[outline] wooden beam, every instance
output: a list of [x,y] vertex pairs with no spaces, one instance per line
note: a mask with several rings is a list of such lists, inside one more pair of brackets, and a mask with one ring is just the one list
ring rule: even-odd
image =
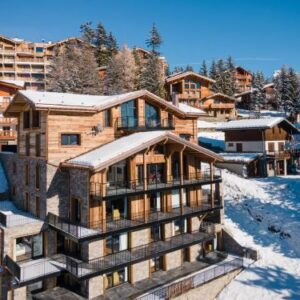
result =
[[211,184],[210,182],[211,198],[211,208],[214,208],[214,187],[212,182],[214,179],[214,167],[213,163],[210,163],[210,178]]

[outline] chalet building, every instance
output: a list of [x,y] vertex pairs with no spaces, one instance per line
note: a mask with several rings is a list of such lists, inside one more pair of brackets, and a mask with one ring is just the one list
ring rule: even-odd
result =
[[[65,297],[68,289],[89,299],[102,296],[108,299],[136,297],[147,290],[157,288],[156,282],[162,283],[161,271],[169,281],[178,279],[178,274],[189,274],[223,259],[216,251],[223,250],[225,244],[222,237],[223,208],[221,178],[214,166],[222,157],[197,145],[197,110],[187,110],[186,106],[176,106],[146,91],[140,91],[114,96],[96,96],[30,91],[19,91],[4,113],[5,117],[18,119],[18,154],[4,153],[0,155],[9,182],[11,201],[0,201],[1,245],[1,263],[5,265],[7,270],[1,281],[2,298],[26,299],[26,294],[41,291],[44,298],[55,287],[65,287]],[[229,265],[230,270],[242,266],[236,262]],[[177,289],[169,289],[168,296],[175,296]],[[217,270],[208,279],[221,275]]]
[[211,86],[215,81],[212,79],[191,71],[182,72],[173,74],[167,77],[165,81],[166,99],[171,102],[174,96],[178,99],[179,103],[184,103],[196,107],[200,107],[200,100],[205,97],[212,95]]
[[11,101],[13,97],[17,92],[19,90],[24,88],[24,82],[20,81],[6,80],[0,81],[0,151],[5,149],[10,150],[15,150],[12,148],[16,148],[17,134],[16,125],[17,127],[17,119],[13,118],[8,118],[3,116],[3,113],[6,109]]
[[[243,120],[237,120],[223,123],[217,127],[217,130],[225,132],[225,149],[227,152],[239,154],[248,153],[258,153],[263,154],[263,158],[264,170],[259,173],[263,176],[286,175],[290,167],[291,169],[295,161],[295,155],[292,145],[296,135],[300,134],[299,133],[298,129],[286,119],[278,117],[278,118],[247,119]],[[255,171],[256,176],[258,171]]]
[[236,98],[220,93],[216,93],[209,96],[202,98],[200,102],[200,106],[199,107],[205,111],[210,116],[221,120],[224,119],[235,119],[236,117],[236,102],[237,102]]
[[251,90],[252,87],[253,77],[252,73],[243,68],[239,66],[236,66],[233,73],[236,83],[238,93],[242,93]]
[[0,80],[6,80],[25,81],[25,89],[40,90],[45,90],[45,80],[49,70],[49,66],[55,54],[56,49],[68,43],[83,43],[83,41],[77,38],[72,37],[55,43],[49,42],[48,43],[44,42],[39,43],[26,41],[21,39],[10,38],[0,35]]

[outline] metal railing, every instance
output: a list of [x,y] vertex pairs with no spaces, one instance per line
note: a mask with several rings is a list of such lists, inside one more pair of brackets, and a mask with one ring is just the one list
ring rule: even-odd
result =
[[202,242],[213,239],[215,231],[214,224],[202,223],[200,230],[190,233],[185,233],[163,240],[152,242],[152,243],[137,247],[111,254],[85,262],[79,261],[70,257],[67,257],[66,262],[66,270],[78,278],[84,279],[91,277],[115,270],[115,269],[129,265],[148,259],[174,251]]
[[137,129],[143,129],[147,130],[147,129],[151,130],[156,129],[174,129],[174,123],[173,119],[167,119],[169,118],[163,119],[150,118],[130,117],[120,117],[122,118],[117,118],[116,123],[118,129],[132,129],[130,130]]
[[[129,218],[121,217],[115,218],[110,216],[103,220],[99,220],[85,224],[76,223],[69,220],[50,213],[48,213],[47,221],[50,225],[63,232],[78,240],[92,238],[108,234],[126,229],[131,230],[153,223],[162,222],[182,216],[187,216],[203,212],[212,209],[210,201],[210,196],[206,194],[206,198],[202,198],[202,204],[191,207],[189,206],[184,206],[182,213],[180,207],[174,208],[168,208],[166,212],[158,211],[149,211],[133,214]],[[219,199],[215,199],[214,206],[217,210],[221,205]]]
[[145,180],[142,178],[132,180],[122,181],[108,181],[105,183],[100,183],[90,182],[90,196],[95,197],[106,198],[115,196],[141,193],[146,191],[150,192],[156,190],[171,189],[175,187],[181,187],[198,184],[209,183],[213,181],[221,179],[221,171],[217,168],[213,174],[209,171],[205,171],[186,174],[182,175],[182,180],[180,175],[175,176],[161,177],[155,174],[150,179],[149,177]]
[[138,300],[143,300],[166,299],[170,299],[179,296],[184,293],[191,289],[196,288],[214,279],[227,274],[230,272],[243,268],[243,257],[238,257],[229,261],[225,261],[220,263],[215,266],[210,267],[202,270],[182,280],[178,281],[174,283],[170,283],[162,287],[151,290],[142,295],[134,299]]
[[59,254],[49,258],[38,259],[36,262],[33,260],[29,260],[25,262],[20,263],[13,261],[13,259],[6,255],[5,260],[5,266],[13,276],[17,279],[18,283],[23,283],[31,281],[40,280],[44,277],[54,274],[58,274],[66,269],[66,255]]

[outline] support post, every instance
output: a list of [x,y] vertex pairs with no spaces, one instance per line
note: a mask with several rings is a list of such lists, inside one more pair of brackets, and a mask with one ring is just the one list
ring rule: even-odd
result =
[[181,185],[180,190],[180,212],[182,216],[183,214],[183,189],[182,187],[184,178],[183,177],[183,148],[179,153],[180,170],[180,187]]
[[210,182],[211,200],[211,208],[214,208],[214,188],[213,184],[214,176],[214,166],[212,162],[210,164],[210,180],[211,184]]
[[147,196],[146,192],[148,187],[147,178],[147,168],[146,157],[146,153],[144,150],[143,155],[143,178],[144,196],[144,219],[146,223],[148,216],[146,208],[147,204]]

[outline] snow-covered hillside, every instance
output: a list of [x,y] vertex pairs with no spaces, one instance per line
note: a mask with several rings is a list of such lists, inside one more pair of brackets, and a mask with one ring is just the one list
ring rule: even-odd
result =
[[272,299],[300,299],[300,176],[280,177],[271,177],[263,179],[244,179],[223,170],[225,213],[225,226],[242,245],[257,249],[261,255],[261,259],[242,272],[219,296],[219,300],[249,299],[253,300]]

